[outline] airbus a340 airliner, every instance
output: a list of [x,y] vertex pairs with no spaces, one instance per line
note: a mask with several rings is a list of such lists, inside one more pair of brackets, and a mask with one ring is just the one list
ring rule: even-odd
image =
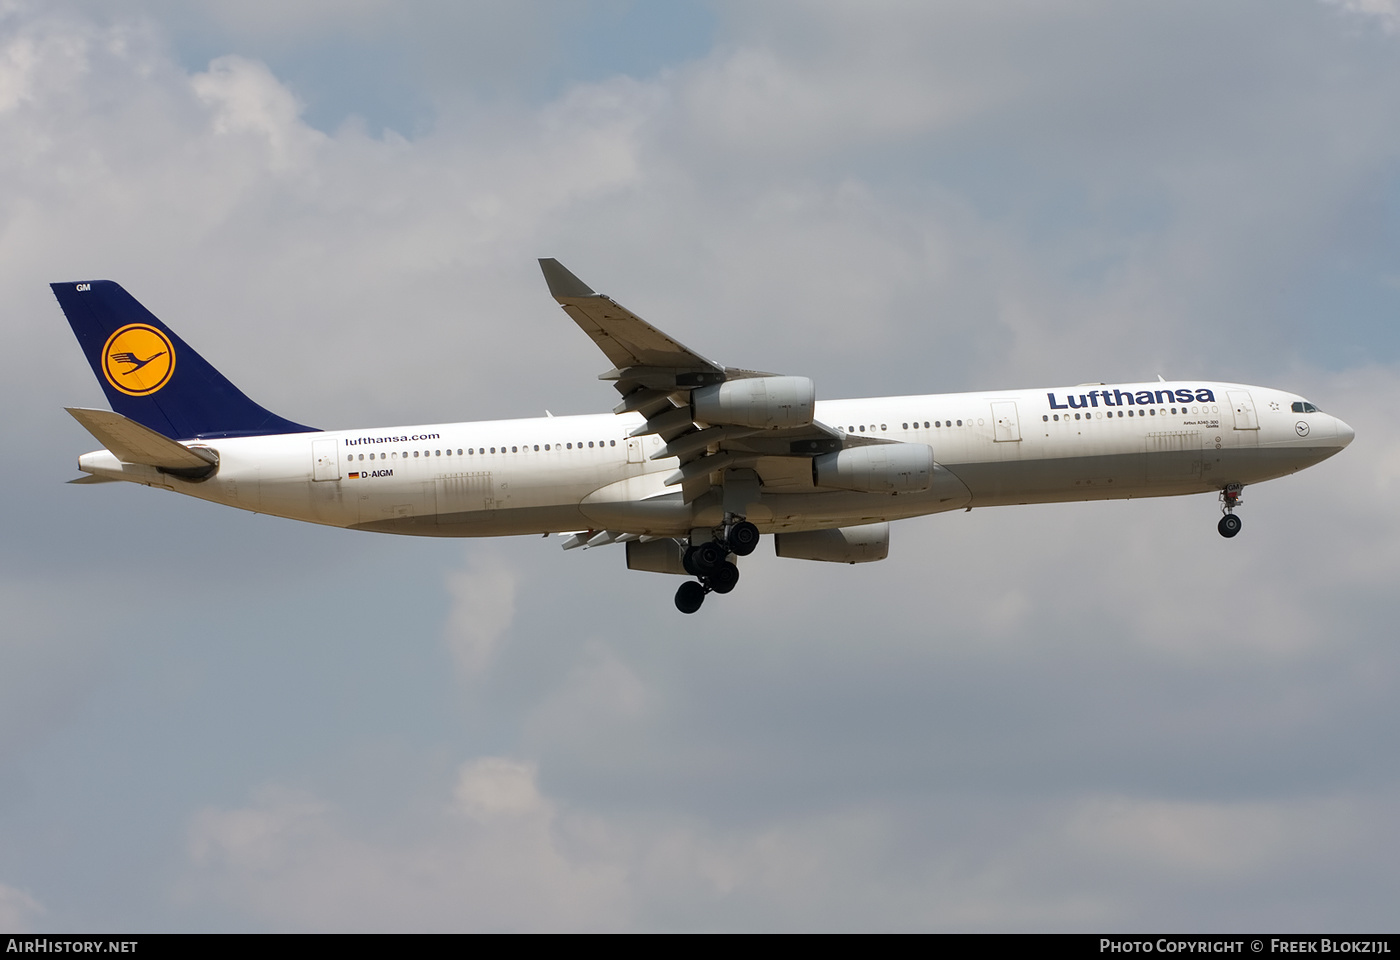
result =
[[466,537],[561,533],[565,549],[624,542],[628,568],[688,576],[675,595],[676,607],[693,614],[709,592],[728,593],[740,578],[735,559],[750,554],[767,532],[779,557],[852,563],[886,558],[891,520],[981,506],[1217,493],[1222,506],[1219,533],[1236,536],[1241,487],[1292,473],[1340,452],[1354,437],[1351,427],[1298,395],[1270,388],[1195,380],[818,401],[812,380],[723,366],[684,346],[548,259],[540,261],[550,293],[614,365],[603,375],[623,397],[611,414],[364,429],[321,430],[285,420],[254,403],[114,281],[54,283],[52,288],[114,410],[68,409],[105,448],[79,457],[80,483],[127,480],[257,512],[359,530],[427,536]]

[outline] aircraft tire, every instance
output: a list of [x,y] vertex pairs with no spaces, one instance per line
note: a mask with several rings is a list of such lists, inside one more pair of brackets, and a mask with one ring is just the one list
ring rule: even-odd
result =
[[1226,514],[1221,519],[1218,525],[1218,530],[1221,535],[1226,538],[1232,538],[1238,534],[1242,527],[1242,523],[1241,519],[1233,514]]
[[753,523],[746,521],[740,521],[731,528],[728,537],[728,544],[731,552],[738,556],[747,556],[755,550],[761,537],[758,529]]
[[704,577],[712,575],[726,561],[726,550],[714,541],[707,541],[692,548],[691,557],[691,565],[697,575]]
[[685,571],[689,574],[697,577],[701,575],[700,571],[695,565],[695,547],[688,547],[683,551],[682,560],[682,565]]
[[726,594],[734,589],[739,579],[739,571],[736,565],[728,561],[722,561],[718,569],[708,577],[710,589],[719,594]]
[[675,604],[678,610],[685,614],[693,614],[700,608],[704,600],[706,593],[704,586],[698,581],[685,581],[678,589],[675,596]]

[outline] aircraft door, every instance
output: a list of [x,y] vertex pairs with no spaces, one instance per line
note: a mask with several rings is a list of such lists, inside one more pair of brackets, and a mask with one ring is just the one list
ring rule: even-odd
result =
[[1012,401],[1001,401],[991,403],[993,420],[995,427],[994,440],[998,442],[1011,441],[1020,441],[1021,437],[1016,403]]
[[313,440],[313,481],[341,480],[338,451],[338,441],[334,439]]
[[1234,430],[1259,430],[1259,424],[1256,412],[1250,394],[1245,391],[1229,391],[1227,392],[1234,414]]

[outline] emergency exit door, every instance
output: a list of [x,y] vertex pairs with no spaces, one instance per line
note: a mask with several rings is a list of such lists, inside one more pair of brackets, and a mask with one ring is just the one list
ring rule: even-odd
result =
[[313,441],[313,477],[315,481],[339,480],[341,478],[338,453],[338,441],[331,439]]
[[1021,440],[1017,410],[1017,404],[1013,401],[1001,401],[991,403],[994,426],[994,440],[1000,442]]

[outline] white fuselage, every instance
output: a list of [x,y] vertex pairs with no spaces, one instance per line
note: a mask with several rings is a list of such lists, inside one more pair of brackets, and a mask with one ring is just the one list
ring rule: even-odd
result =
[[[932,487],[917,493],[859,493],[814,487],[810,460],[799,457],[768,457],[753,465],[762,481],[760,502],[748,515],[764,532],[808,530],[892,520],[965,507],[1202,493],[1287,475],[1335,454],[1352,440],[1352,428],[1325,412],[1294,412],[1298,395],[1257,386],[1191,381],[821,401],[815,419],[852,436],[931,445],[937,465]],[[722,522],[722,508],[713,497],[686,504],[678,486],[664,486],[679,462],[648,459],[662,444],[656,435],[628,438],[642,417],[607,414],[291,434],[199,441],[219,451],[218,472],[204,481],[181,480],[146,466],[124,463],[105,450],[81,456],[78,466],[88,474],[158,486],[242,509],[329,525],[411,535],[466,537],[596,530],[677,537]]]

